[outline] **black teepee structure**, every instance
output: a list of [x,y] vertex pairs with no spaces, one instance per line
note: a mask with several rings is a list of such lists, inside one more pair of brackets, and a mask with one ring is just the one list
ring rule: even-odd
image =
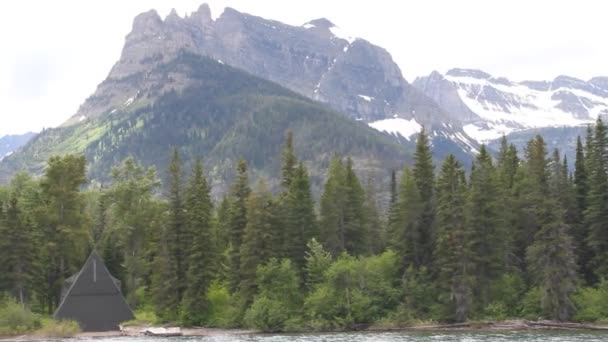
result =
[[110,274],[98,253],[94,250],[79,273],[74,277],[69,288],[65,293],[59,306],[54,315],[54,319],[69,319],[77,321],[84,331],[104,331],[119,330],[118,325],[122,322],[134,319],[133,313],[124,298],[116,281]]

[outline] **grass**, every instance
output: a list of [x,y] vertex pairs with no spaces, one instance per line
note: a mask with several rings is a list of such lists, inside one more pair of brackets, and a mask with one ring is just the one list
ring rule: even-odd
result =
[[139,326],[154,325],[159,321],[158,318],[154,312],[150,310],[141,309],[134,312],[136,319],[122,323],[122,326]]
[[57,321],[31,312],[28,308],[23,306],[12,299],[7,299],[0,302],[0,335],[11,336],[26,334],[32,334],[37,336],[54,337],[71,337],[82,331],[76,321]]
[[41,328],[32,333],[37,336],[52,337],[61,338],[72,337],[76,335],[81,332],[81,329],[77,322],[68,320],[60,321],[55,320],[51,319],[43,319],[43,323]]

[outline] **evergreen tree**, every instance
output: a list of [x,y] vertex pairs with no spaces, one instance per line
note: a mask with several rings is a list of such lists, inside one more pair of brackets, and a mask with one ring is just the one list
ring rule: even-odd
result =
[[[147,263],[152,260],[157,253],[156,246],[150,246],[160,235],[160,227],[157,231],[160,206],[153,198],[153,194],[160,185],[154,168],[144,169],[131,158],[123,162],[121,166],[113,169],[112,174],[112,184],[107,193],[110,204],[109,226],[102,240],[106,247],[101,250],[105,259],[111,254],[113,262],[108,265],[119,277],[121,272],[115,272],[124,268],[126,282],[122,286],[127,289],[126,295],[129,305],[133,308],[137,308],[136,289],[143,284],[149,285],[150,279],[143,279],[147,269]],[[115,267],[111,265],[120,265],[120,267]]]
[[335,257],[344,252],[354,255],[360,255],[368,252],[366,225],[364,209],[364,192],[352,166],[352,162],[349,157],[345,165],[337,156],[331,162],[328,178],[321,200],[320,240],[326,249]]
[[352,255],[359,255],[368,254],[370,250],[368,242],[369,242],[364,205],[365,201],[365,194],[360,182],[353,169],[352,159],[348,157],[345,167],[345,205],[343,209],[345,236],[345,248],[347,252]]
[[390,177],[390,186],[389,190],[390,194],[388,211],[387,226],[387,244],[389,247],[393,246],[393,241],[396,237],[399,223],[399,204],[398,189],[397,178],[395,170],[391,170]]
[[296,168],[287,193],[283,200],[283,205],[285,216],[284,224],[285,250],[289,258],[293,261],[293,264],[297,270],[302,271],[305,264],[306,242],[317,235],[317,224],[313,201],[308,174],[306,169],[301,162],[297,168]]
[[585,222],[588,228],[587,244],[593,253],[591,260],[591,266],[594,270],[595,275],[599,278],[608,276],[608,266],[605,261],[608,260],[608,178],[607,174],[608,160],[608,139],[606,128],[601,119],[598,119],[596,124],[591,147],[591,154],[589,164],[589,172],[590,182],[589,193],[587,201],[587,208],[585,212]]
[[434,248],[434,242],[435,238],[434,233],[435,216],[434,181],[434,169],[430,144],[429,140],[423,128],[418,136],[414,158],[414,164],[413,173],[422,204],[422,211],[419,222],[420,232],[418,244],[422,247],[418,250],[417,262],[416,267],[425,266],[430,266],[432,262],[432,252]]
[[306,262],[306,285],[310,291],[314,291],[317,285],[321,284],[323,282],[325,273],[332,263],[332,255],[324,249],[322,245],[313,238],[307,244],[307,250],[305,258]]
[[231,291],[237,291],[241,282],[241,268],[240,253],[243,236],[247,222],[247,203],[249,195],[251,191],[248,182],[247,163],[243,160],[239,160],[237,167],[237,177],[232,188],[228,228],[230,233],[230,264],[229,283]]
[[390,239],[391,243],[389,246],[396,252],[401,262],[401,266],[400,270],[403,274],[408,268],[420,266],[422,262],[422,246],[420,238],[421,234],[420,218],[423,211],[423,206],[419,192],[413,175],[409,168],[405,167],[401,178],[399,196],[397,207],[397,216],[393,235]]
[[8,280],[7,290],[18,300],[20,304],[24,305],[31,295],[31,291],[32,281],[36,271],[36,247],[37,243],[33,225],[23,215],[18,203],[17,195],[13,192],[8,201],[2,234],[3,238],[2,248],[5,253],[2,260],[3,277]]
[[320,204],[320,241],[327,251],[329,251],[335,258],[346,249],[345,241],[344,214],[342,210],[345,204],[345,198],[344,193],[345,173],[343,163],[338,157],[334,157],[331,162]]
[[212,235],[212,204],[210,196],[210,190],[203,172],[203,168],[200,159],[196,159],[187,193],[185,206],[187,214],[186,219],[189,235],[192,239],[192,245],[187,254],[189,268],[187,274],[186,281],[187,287],[182,302],[182,319],[190,324],[197,325],[203,324],[209,307],[207,293],[214,274],[215,249],[213,244]]
[[464,172],[460,164],[453,155],[449,155],[443,163],[437,183],[437,218],[438,238],[435,254],[439,281],[444,290],[440,296],[446,308],[447,318],[459,322],[465,321],[471,313],[473,298],[473,279],[474,269],[472,257],[471,234],[468,229],[465,219],[465,208],[466,188]]
[[364,230],[369,238],[369,252],[373,255],[382,253],[385,247],[386,237],[384,225],[380,217],[378,201],[376,197],[377,191],[374,179],[373,174],[370,174],[367,179],[365,189],[364,212],[366,226]]
[[507,252],[507,235],[501,215],[499,203],[501,200],[498,179],[491,157],[483,144],[476,158],[470,178],[470,192],[467,205],[467,225],[471,232],[470,249],[476,265],[476,292],[481,304],[485,306],[490,302],[489,294],[491,283],[504,272]]
[[274,252],[276,237],[276,226],[276,212],[275,208],[276,204],[264,181],[260,180],[257,184],[255,189],[250,195],[247,202],[247,222],[243,238],[240,252],[241,272],[240,290],[241,298],[248,307],[256,293],[256,271],[259,266],[267,262],[270,258],[274,257]]
[[177,148],[174,148],[172,159],[168,167],[168,177],[169,187],[167,191],[168,203],[168,227],[162,231],[165,233],[162,238],[166,241],[169,251],[170,259],[166,262],[175,266],[176,278],[176,282],[177,296],[176,301],[180,302],[186,287],[186,274],[188,267],[186,255],[190,248],[192,237],[186,227],[185,208],[184,206],[181,161]]
[[284,190],[288,190],[289,189],[298,165],[297,157],[296,157],[294,152],[293,137],[293,132],[290,130],[287,132],[285,145],[283,149],[282,156],[282,177],[281,184]]
[[43,270],[45,278],[44,295],[48,312],[52,313],[59,303],[61,289],[64,279],[76,272],[80,267],[85,257],[85,251],[88,240],[88,232],[89,220],[84,214],[84,201],[79,189],[86,182],[85,173],[86,159],[81,156],[68,155],[61,157],[51,157],[48,162],[44,177],[41,182],[42,195],[45,203],[38,216],[39,224],[43,229],[42,241],[44,241],[42,255],[44,261]]

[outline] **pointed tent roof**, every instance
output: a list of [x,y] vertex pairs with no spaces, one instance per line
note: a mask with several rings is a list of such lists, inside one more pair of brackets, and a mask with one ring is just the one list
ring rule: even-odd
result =
[[83,331],[102,331],[119,330],[118,325],[122,322],[134,319],[133,313],[98,253],[94,249],[66,293],[54,315],[54,319],[69,319],[78,321]]

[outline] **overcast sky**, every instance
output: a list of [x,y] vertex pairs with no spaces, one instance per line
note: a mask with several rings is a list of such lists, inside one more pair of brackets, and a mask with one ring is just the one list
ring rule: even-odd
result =
[[[551,79],[562,74],[585,79],[600,75],[608,75],[607,2],[594,0],[552,1],[421,0],[417,1],[381,0],[366,1],[348,0],[210,0],[213,16],[218,16],[226,5],[241,11],[297,25],[324,16],[351,35],[364,38],[387,49],[399,65],[408,81],[436,70],[443,73],[454,67],[475,68],[514,80],[535,79]],[[106,76],[114,62],[119,58],[126,34],[130,31],[133,17],[154,7],[163,18],[174,6],[181,16],[197,9],[203,0],[160,0],[34,1],[0,1],[0,136],[56,126],[75,113],[78,107]]]

